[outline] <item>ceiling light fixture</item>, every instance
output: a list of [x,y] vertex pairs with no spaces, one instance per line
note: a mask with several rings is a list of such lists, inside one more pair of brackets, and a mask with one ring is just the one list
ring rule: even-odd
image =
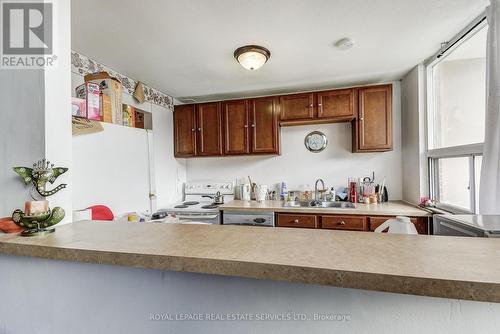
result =
[[241,66],[248,70],[254,70],[258,69],[264,65],[269,59],[271,54],[269,50],[261,46],[255,45],[247,45],[239,48],[235,50],[234,55],[235,59],[239,62]]
[[354,45],[354,40],[350,38],[343,38],[335,43],[335,45],[338,49],[343,50],[347,50],[353,47]]

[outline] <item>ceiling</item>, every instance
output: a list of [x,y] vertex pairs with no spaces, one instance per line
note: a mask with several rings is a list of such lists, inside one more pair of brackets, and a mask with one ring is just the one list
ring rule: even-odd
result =
[[[438,50],[441,42],[448,40],[483,11],[489,0],[239,0],[126,0],[72,0],[72,48],[124,74],[142,81],[182,101],[192,98],[198,102],[219,99],[382,82],[400,79],[414,66]],[[246,71],[234,60],[233,53],[236,48],[248,44],[259,44],[271,50],[270,61],[257,71]],[[352,49],[344,51],[335,48],[334,43],[344,37],[352,37],[356,43]]]

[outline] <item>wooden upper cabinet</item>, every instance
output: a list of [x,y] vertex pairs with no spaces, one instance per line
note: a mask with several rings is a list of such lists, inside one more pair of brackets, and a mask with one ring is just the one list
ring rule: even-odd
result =
[[279,109],[279,99],[276,97],[263,97],[265,98],[260,98],[249,100],[250,118],[250,122],[249,127],[251,131],[251,152],[257,154],[265,153],[272,154],[279,154],[280,150],[278,115]]
[[174,155],[177,157],[190,157],[196,155],[196,128],[195,105],[181,105],[175,107],[173,118],[174,120]]
[[247,154],[250,152],[249,143],[249,117],[247,100],[238,100],[234,101],[230,101],[224,102],[222,107],[223,111],[224,149],[224,154],[230,155],[243,154]]
[[358,118],[354,121],[353,128],[353,142],[352,147],[354,152],[375,152],[388,151],[392,150],[393,145],[392,130],[392,85],[382,85],[372,87],[360,88],[358,92]]
[[176,106],[174,112],[174,135],[175,157],[215,156],[254,154],[280,154],[280,126],[343,122],[352,121],[352,149],[354,153],[392,151],[393,143],[392,114],[392,84],[375,86],[266,97],[228,101]]
[[300,120],[313,119],[315,116],[314,93],[304,93],[302,94],[297,94],[281,96],[280,100],[281,108],[281,120],[284,121]]
[[346,89],[344,90],[337,90],[322,92],[317,92],[317,98],[318,118],[341,119],[350,120],[354,119],[355,115],[354,110],[354,89]]
[[221,105],[218,101],[213,103],[208,103],[198,104],[196,107],[196,128],[197,136],[196,155],[201,156],[213,156],[222,155],[222,128]]

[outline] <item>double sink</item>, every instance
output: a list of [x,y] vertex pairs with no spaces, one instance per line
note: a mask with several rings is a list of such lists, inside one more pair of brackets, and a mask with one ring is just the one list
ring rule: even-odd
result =
[[353,209],[357,207],[355,203],[348,202],[326,201],[289,201],[284,203],[283,207],[298,207],[321,208],[332,208]]

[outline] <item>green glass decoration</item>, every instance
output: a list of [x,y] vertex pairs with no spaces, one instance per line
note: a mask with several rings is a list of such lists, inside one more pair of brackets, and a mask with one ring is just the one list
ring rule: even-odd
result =
[[[30,194],[33,199],[35,199],[34,195],[37,195],[43,199],[55,194],[66,187],[66,184],[62,184],[50,190],[46,190],[47,183],[53,184],[59,176],[68,171],[68,168],[56,167],[47,160],[43,159],[33,164],[33,168],[23,167],[14,167],[13,170],[22,178],[26,185],[30,185],[30,190],[34,189],[36,194]],[[18,209],[13,212],[12,219],[18,226],[26,228],[20,235],[27,236],[43,235],[56,231],[51,226],[55,225],[64,219],[65,215],[64,209],[60,207],[56,207],[51,210],[50,207],[47,212],[37,213],[33,215],[29,215]]]

